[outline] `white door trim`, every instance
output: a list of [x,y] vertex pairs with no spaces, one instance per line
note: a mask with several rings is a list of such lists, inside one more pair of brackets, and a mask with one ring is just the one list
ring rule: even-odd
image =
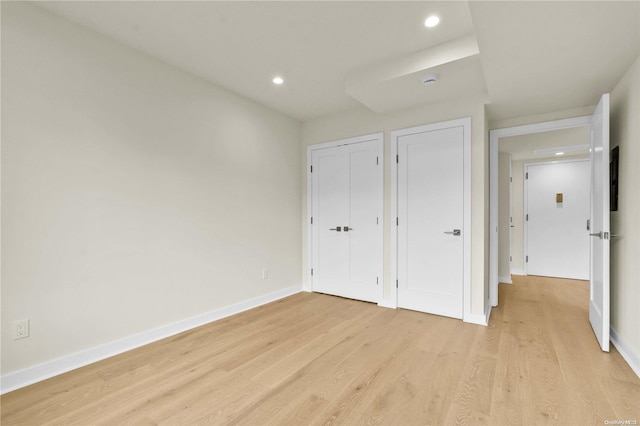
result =
[[513,208],[512,210],[513,202],[513,169],[512,164],[513,162],[511,154],[509,154],[509,204],[508,206],[509,214],[509,275],[504,279],[499,276],[499,281],[505,283],[512,284],[512,280],[511,276],[512,272],[512,266],[513,244]]
[[490,232],[489,287],[490,301],[492,306],[498,306],[498,192],[498,143],[500,138],[505,137],[537,133],[555,130],[566,129],[591,125],[591,115],[566,119],[492,130],[490,132],[490,152],[489,156],[490,178],[490,224],[489,228]]
[[464,226],[463,241],[463,321],[470,323],[473,316],[471,312],[471,116],[447,121],[392,131],[390,140],[391,160],[391,180],[390,184],[391,190],[390,199],[391,197],[390,256],[391,281],[392,289],[389,299],[383,301],[385,306],[397,308],[398,249],[398,234],[396,225],[398,218],[398,165],[397,161],[399,136],[428,131],[440,130],[455,127],[463,126],[463,163],[464,175],[463,184],[464,188],[463,219]]
[[311,145],[307,147],[307,163],[306,167],[307,183],[307,245],[306,243],[308,269],[305,272],[306,279],[303,285],[303,290],[309,292],[313,292],[313,278],[312,274],[313,266],[313,242],[312,238],[313,232],[311,220],[313,212],[313,201],[312,174],[311,170],[312,160],[312,151],[317,150],[371,141],[376,141],[377,154],[380,164],[377,177],[378,181],[378,210],[376,213],[379,218],[379,262],[377,262],[377,274],[380,278],[378,285],[379,289],[379,302],[383,299],[384,290],[383,277],[384,251],[383,247],[384,227],[384,206],[383,202],[384,192],[384,133],[378,133],[354,137]]

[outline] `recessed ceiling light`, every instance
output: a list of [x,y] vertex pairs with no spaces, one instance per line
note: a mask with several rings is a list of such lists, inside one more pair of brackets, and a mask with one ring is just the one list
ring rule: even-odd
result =
[[549,148],[537,149],[533,151],[533,155],[548,155],[552,154],[557,155],[563,155],[567,153],[572,153],[576,152],[585,151],[589,149],[589,144],[584,144],[582,145],[578,145],[568,146]]
[[435,15],[431,15],[425,20],[424,25],[428,28],[432,28],[438,25],[440,20],[440,18],[439,17]]
[[284,83],[284,79],[281,77],[279,76],[277,76],[272,79],[273,83],[277,85],[282,85]]

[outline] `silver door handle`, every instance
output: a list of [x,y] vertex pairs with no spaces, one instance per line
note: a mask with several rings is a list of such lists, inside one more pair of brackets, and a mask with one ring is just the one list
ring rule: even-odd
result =
[[449,235],[460,236],[461,234],[461,230],[457,229],[452,230],[454,231],[444,231],[444,233]]
[[342,227],[339,226],[335,228],[330,228],[329,230],[340,232],[342,231]]
[[591,233],[590,236],[597,236],[601,239],[608,240],[612,237],[618,237],[621,235],[617,234],[610,234],[609,232],[605,232],[601,231],[597,233]]

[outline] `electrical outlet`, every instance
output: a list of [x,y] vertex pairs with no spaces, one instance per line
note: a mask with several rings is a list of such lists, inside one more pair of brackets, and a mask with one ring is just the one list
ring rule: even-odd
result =
[[267,268],[264,268],[262,271],[262,278],[264,279],[268,279],[269,272]]
[[24,338],[29,337],[29,318],[24,320],[18,320],[13,322],[13,336],[14,340],[20,339]]

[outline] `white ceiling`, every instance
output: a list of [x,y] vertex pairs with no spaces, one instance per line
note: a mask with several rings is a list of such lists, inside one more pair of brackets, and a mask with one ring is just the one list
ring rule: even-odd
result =
[[[132,1],[58,1],[36,3],[40,6],[189,72],[301,120],[305,120],[364,105],[375,112],[384,113],[420,105],[470,97],[489,101],[490,118],[494,120],[551,112],[596,104],[600,94],[609,91],[640,54],[640,1],[614,2],[426,2],[366,1],[350,2],[308,1],[304,2]],[[432,29],[424,28],[423,22],[430,13],[441,17],[441,25]],[[424,74],[437,73],[440,81],[435,86],[424,86],[421,81]],[[285,77],[285,84],[277,88],[270,81],[277,74]]]

